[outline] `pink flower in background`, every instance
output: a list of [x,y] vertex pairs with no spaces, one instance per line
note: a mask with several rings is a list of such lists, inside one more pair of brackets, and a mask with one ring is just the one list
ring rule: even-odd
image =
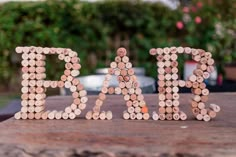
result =
[[181,30],[182,28],[183,30],[184,25],[182,21],[178,21],[176,24],[176,27]]
[[185,13],[189,13],[189,7],[184,7],[182,11]]
[[191,9],[192,12],[196,12],[197,10],[198,9],[194,6],[192,6]]
[[198,8],[202,8],[203,4],[202,2],[197,2],[197,6]]
[[197,16],[196,18],[195,16],[195,22],[196,24],[200,24],[202,21],[201,17]]

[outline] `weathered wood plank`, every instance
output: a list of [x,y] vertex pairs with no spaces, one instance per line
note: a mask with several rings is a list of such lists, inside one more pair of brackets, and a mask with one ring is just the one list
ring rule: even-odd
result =
[[[108,96],[103,107],[106,110],[111,109],[115,118],[111,121],[88,121],[83,118],[74,120],[17,120],[11,119],[0,123],[0,156],[16,156],[16,154],[20,156],[55,156],[59,157],[68,156],[157,156],[177,157],[182,156],[196,157],[201,156],[227,156],[232,157],[236,156],[236,104],[236,93],[215,93],[210,95],[210,102],[215,103],[221,106],[222,110],[216,118],[210,122],[196,121],[190,112],[190,108],[189,102],[191,95],[187,94],[182,94],[180,99],[181,107],[188,115],[188,121],[155,121],[151,120],[145,121],[126,121],[122,119],[122,113],[126,108],[125,103],[121,96]],[[47,107],[50,109],[61,109],[72,101],[72,97],[49,97],[47,100]],[[157,99],[157,95],[145,95],[145,99],[151,111],[156,109]],[[89,96],[89,102],[87,110],[93,106],[96,96]],[[80,116],[83,117],[86,112]]]

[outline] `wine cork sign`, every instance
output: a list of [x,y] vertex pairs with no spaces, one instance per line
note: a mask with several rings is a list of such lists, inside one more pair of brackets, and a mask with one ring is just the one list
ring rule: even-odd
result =
[[[144,100],[144,96],[142,95],[142,91],[139,86],[139,81],[138,83],[137,78],[134,74],[134,71],[127,55],[126,49],[120,47],[117,51],[117,55],[114,62],[111,62],[110,67],[104,81],[103,82],[103,86],[101,91],[96,101],[92,111],[89,111],[86,115],[86,119],[92,119],[96,120],[99,119],[103,120],[106,119],[110,120],[112,117],[112,112],[110,111],[106,112],[104,111],[100,112],[100,109],[106,97],[106,94],[122,94],[126,102],[127,110],[123,112],[123,118],[126,119],[132,119],[132,120],[136,119],[141,120],[141,119],[148,120],[150,116],[149,115],[147,106]],[[111,80],[112,75],[116,76],[119,83],[119,87],[109,87],[109,81]]]
[[[206,85],[203,81],[209,77],[210,73],[214,71],[214,61],[210,52],[206,52],[201,49],[195,49],[187,47],[169,47],[171,48],[165,47],[167,48],[153,48],[149,51],[150,55],[155,56],[157,60],[158,72],[157,79],[158,77],[158,91],[159,101],[158,105],[159,107],[158,112],[153,112],[152,116],[154,120],[186,120],[187,118],[186,114],[180,110],[179,96],[178,92],[180,87],[185,87],[190,88],[194,96],[191,101],[192,111],[197,120],[201,120],[208,121],[216,116],[216,113],[220,111],[220,107],[214,104],[210,104],[210,108],[206,108],[205,105],[208,99],[209,91],[206,87]],[[197,67],[194,71],[188,78],[186,81],[178,80],[178,61],[177,63],[178,54],[183,54],[183,53],[191,55],[193,60],[197,62]]]
[[[15,114],[15,119],[75,119],[79,114],[80,116],[81,111],[85,109],[87,100],[86,92],[83,88],[83,86],[76,77],[81,73],[79,72],[81,65],[79,64],[80,60],[75,52],[70,49],[60,48],[48,48],[36,47],[32,46],[30,47],[17,47],[16,52],[22,54],[22,80],[21,85],[22,83],[21,93],[22,91],[21,100],[21,111]],[[62,111],[55,111],[57,110],[49,111],[45,111],[45,101],[46,95],[45,93],[48,87],[52,88],[63,87],[70,89],[72,93],[73,99],[73,103]],[[60,81],[45,80],[46,76],[45,62],[46,56],[50,54],[57,55],[59,59],[65,61],[65,69],[64,73],[61,77]]]
[[[22,67],[21,110],[15,114],[15,119],[51,119],[75,119],[86,108],[86,104],[88,100],[86,91],[80,82],[77,77],[80,73],[81,64],[79,64],[80,60],[76,52],[66,48],[46,48],[30,46],[31,47],[17,47],[16,52],[22,54]],[[197,120],[209,121],[216,117],[216,113],[220,111],[220,107],[215,104],[210,104],[210,108],[206,108],[205,104],[208,99],[209,92],[203,80],[208,78],[214,69],[214,61],[210,53],[200,49],[177,47],[165,48],[153,48],[149,51],[151,55],[155,56],[157,60],[158,72],[157,78],[158,80],[158,95],[159,99],[158,106],[159,106],[158,111],[153,111],[152,116],[152,120],[186,120],[187,116],[184,112],[180,110],[179,93],[179,88],[184,87],[190,88],[194,96],[191,101],[192,111]],[[127,120],[147,120],[150,118],[149,111],[136,76],[133,69],[125,48],[119,48],[117,51],[117,55],[111,64],[102,86],[101,91],[92,110],[86,113],[85,118],[89,120],[111,120],[113,116],[111,111],[101,111],[101,108],[108,94],[122,94],[127,108],[123,113],[123,118]],[[62,111],[58,111],[54,110],[46,112],[45,107],[46,92],[47,88],[57,88],[57,87],[61,88],[65,87],[71,90],[73,99],[73,103],[71,104]],[[45,61],[47,55],[57,55],[60,60],[65,61],[65,70],[59,81],[45,80],[46,76]],[[198,64],[192,75],[185,81],[183,80],[178,80],[178,54],[183,54],[181,53],[189,54]],[[117,87],[110,86],[110,82],[112,75],[116,76],[119,83]]]

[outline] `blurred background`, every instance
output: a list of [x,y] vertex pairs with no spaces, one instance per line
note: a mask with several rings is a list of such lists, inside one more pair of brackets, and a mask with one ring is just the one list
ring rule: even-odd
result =
[[[187,46],[195,48],[201,48],[212,53],[216,63],[216,71],[209,80],[206,81],[211,92],[217,92],[236,91],[236,9],[236,0],[136,0],[109,0],[105,1],[97,0],[86,1],[68,0],[29,1],[21,0],[16,1],[2,0],[0,2],[0,99],[0,108],[7,104],[11,99],[19,97],[21,84],[21,73],[20,68],[21,56],[15,53],[15,46],[24,46],[61,47],[70,48],[77,52],[81,60],[81,76],[100,75],[99,68],[105,68],[109,66],[110,62],[114,60],[116,49],[122,46],[127,48],[130,59],[134,66],[141,71],[141,75],[145,75],[144,80],[152,78],[155,87],[157,78],[156,61],[155,57],[149,56],[149,49],[154,47],[181,46]],[[57,57],[47,56],[47,79],[58,80],[64,69],[64,63],[59,61]],[[190,56],[180,55],[178,59],[179,60],[180,78],[184,79],[186,74],[191,68],[192,64]],[[59,89],[56,90],[51,93],[59,93]],[[156,92],[154,87],[152,92]],[[182,92],[187,92],[183,88]]]

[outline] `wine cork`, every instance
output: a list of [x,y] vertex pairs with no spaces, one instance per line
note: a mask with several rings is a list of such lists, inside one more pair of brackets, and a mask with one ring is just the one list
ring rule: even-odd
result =
[[111,111],[107,111],[106,114],[106,116],[107,120],[111,120],[113,116]]
[[209,109],[208,114],[210,117],[211,118],[215,118],[216,116],[216,112],[211,110],[210,111]]
[[192,111],[194,115],[200,114],[201,110],[198,108],[192,108]]
[[192,51],[192,49],[188,47],[186,47],[185,46],[184,51],[186,54],[190,54]]
[[73,103],[72,103],[70,107],[72,110],[73,112],[76,108],[77,110],[77,105]]
[[209,90],[207,89],[203,89],[202,91],[202,95],[206,96],[209,95]]
[[164,74],[168,69],[167,70],[163,68],[158,68],[158,74]]
[[192,72],[197,76],[202,76],[203,75],[203,71],[200,69],[196,69]]
[[194,90],[193,88],[193,94],[200,95],[202,92],[203,91],[199,88],[195,88]]
[[126,111],[124,111],[123,114],[123,118],[126,120],[130,119],[130,114]]
[[[177,62],[172,62],[172,66],[173,67],[172,70],[171,69],[172,73],[178,73],[178,68],[177,68],[177,65],[178,65]],[[175,65],[176,67],[174,67]],[[174,64],[175,63],[175,64]],[[177,64],[177,65],[176,64]]]
[[79,109],[75,109],[74,112],[75,115],[78,116],[81,114],[81,110]]
[[69,114],[65,112],[62,113],[62,118],[65,120],[69,118]]
[[182,120],[186,120],[187,119],[187,115],[183,112],[180,112],[180,119]]
[[143,115],[143,119],[146,120],[148,120],[150,117],[149,113],[144,113]]
[[157,49],[157,54],[161,55],[161,54],[165,53],[164,52],[162,48],[157,48],[156,51]]
[[115,62],[117,62],[117,63],[122,61],[122,58],[120,56],[116,56],[115,58]]
[[199,109],[204,109],[205,108],[205,104],[203,102],[199,102],[197,106]]
[[[28,103],[29,106],[31,107],[35,105],[35,101],[33,100],[29,100]],[[34,111],[35,110],[31,111],[34,112]]]
[[210,104],[210,108],[215,112],[219,112],[220,111],[220,107],[218,105],[214,104]]
[[134,113],[130,113],[130,119],[132,120],[136,119],[136,114]]
[[84,96],[85,97],[81,97],[81,103],[85,103],[84,104],[88,101],[88,97]]
[[126,68],[128,69],[132,68],[132,64],[129,62],[128,61],[125,65]]
[[99,115],[99,119],[104,120],[106,119],[106,115],[105,111],[102,111]]
[[174,113],[178,113],[180,111],[179,107],[176,106],[175,105],[172,109]]
[[171,93],[172,92],[172,88],[170,87],[166,87],[165,90],[167,93]]
[[201,114],[197,114],[196,117],[197,120],[203,120],[203,115]]
[[37,120],[41,119],[42,113],[44,112],[38,112],[40,113],[35,113],[34,116],[35,119]]
[[165,114],[159,114],[159,119],[161,120],[165,120],[166,119]]
[[208,98],[208,96],[203,96],[205,95],[201,96],[201,101],[203,102],[207,102]]
[[178,79],[178,75],[174,73],[174,74],[171,75],[171,79],[173,80],[177,80]]
[[172,113],[173,111],[172,107],[166,107],[165,111],[166,109],[166,113]]
[[198,95],[194,95],[193,100],[197,102],[201,101],[201,97]]
[[211,117],[210,116],[206,114],[206,115],[203,116],[203,120],[207,122],[211,120]]
[[126,101],[126,105],[127,107],[131,107],[133,103],[131,102],[133,101]]
[[172,80],[172,85],[175,87],[179,86],[178,80]]
[[199,84],[199,86],[201,89],[205,89],[206,88],[206,84],[202,82],[202,83]]
[[137,121],[138,120],[142,120],[143,118],[143,117],[142,113],[137,113],[136,116]]
[[157,50],[155,48],[151,48],[153,49],[150,49],[149,54],[154,56],[155,55],[157,54]]
[[125,63],[123,62],[119,62],[117,65],[120,70],[121,68],[121,70],[125,68]]
[[199,54],[199,51],[196,49],[192,49],[192,55],[194,56]]
[[50,111],[45,111],[47,112],[43,112],[41,116],[42,119],[44,120],[48,119],[48,113],[49,115]]
[[168,113],[167,115],[166,113],[166,119],[168,120],[172,120],[173,118],[172,114]]
[[189,79],[191,82],[195,82],[197,78],[196,75],[190,75]]
[[16,53],[22,53],[23,51],[23,47],[19,47],[19,46],[15,48]]
[[206,115],[207,114],[207,110],[205,109],[201,109],[200,112],[202,115]]
[[197,81],[198,83],[202,83],[204,80],[204,78],[200,76],[198,78],[197,76]]
[[170,51],[172,54],[176,54],[177,52],[177,48],[175,47],[170,47]]
[[141,108],[137,106],[136,108],[135,106],[135,113],[140,113],[141,112]]
[[128,72],[129,75],[134,75],[134,70],[133,69],[129,69]]
[[169,54],[170,52],[170,48],[166,47],[163,49],[163,51],[165,54]]
[[169,67],[171,64],[172,63],[168,60],[167,59],[164,63],[165,68],[166,67]]
[[[192,88],[196,89],[197,88],[199,87],[199,83],[197,82],[193,82],[192,84]],[[197,76],[197,78],[198,78],[198,77]]]
[[55,118],[55,114],[58,112],[55,110],[48,113],[48,119],[52,120],[53,119]]
[[171,54],[170,58],[172,61],[176,61],[178,57],[177,54],[173,53],[174,54]]
[[121,88],[117,87],[115,89],[115,94],[121,94]]
[[210,73],[208,72],[203,72],[203,77],[204,79],[208,79],[210,77]]
[[179,98],[180,97],[178,93],[173,93],[172,97],[174,100],[178,100]]
[[71,119],[75,119],[76,117],[76,115],[72,112],[70,113],[69,114],[69,118]]
[[171,100],[166,100],[165,102],[167,107],[168,106],[169,107],[173,105],[173,101]]
[[164,62],[157,62],[157,66],[160,68],[163,68],[165,66]]
[[175,86],[175,87],[172,88],[172,90],[174,93],[178,93],[179,89],[179,88]]
[[158,109],[160,114],[164,114],[166,111],[167,110],[163,107],[159,107],[159,109]]
[[178,47],[177,50],[178,53],[184,53],[184,48],[182,47]]
[[72,68],[72,69],[77,70],[81,69],[81,65],[77,63],[73,63]]
[[86,114],[85,118],[88,120],[92,119],[92,115],[93,115],[92,111],[88,111]]
[[141,111],[143,114],[148,113],[148,109],[146,105],[144,106],[142,106]]
[[159,62],[164,61],[164,56],[163,55],[159,55],[157,56],[156,57],[157,61]]
[[24,106],[21,107],[21,112],[23,113],[27,113],[28,111],[28,107]]
[[86,107],[86,103],[80,103],[79,105],[79,109],[82,110],[84,110]]
[[132,107],[128,107],[128,113],[134,113],[135,111],[134,107],[130,106]]
[[175,120],[179,120],[180,118],[180,117],[179,113],[174,113],[173,116],[174,121]]
[[121,57],[122,57],[126,56],[127,52],[125,48],[119,48],[117,51],[117,55]]
[[34,113],[28,113],[27,115],[28,119],[33,120],[34,118]]
[[152,115],[152,119],[156,121],[159,119],[159,115],[154,111]]
[[21,103],[22,108],[23,107],[27,107],[28,103],[28,100],[22,100]]
[[70,62],[71,61],[71,57],[67,56],[65,56],[64,61],[66,62]]
[[[191,101],[191,104],[192,108],[197,108],[198,106],[198,102],[194,101]],[[201,101],[201,103],[202,103],[202,102]]]
[[207,63],[210,67],[211,66],[214,64],[214,60],[211,58],[210,57],[207,61]]
[[60,120],[58,119],[62,119],[62,113],[64,112],[60,111],[55,114],[55,119]]
[[22,111],[21,115],[21,119],[26,120],[28,118],[28,114],[27,113],[23,113]]
[[125,57],[122,57],[122,62],[127,63],[129,62],[129,58],[127,56],[123,56]]
[[14,114],[14,118],[18,120],[21,119],[21,112],[18,112]]

